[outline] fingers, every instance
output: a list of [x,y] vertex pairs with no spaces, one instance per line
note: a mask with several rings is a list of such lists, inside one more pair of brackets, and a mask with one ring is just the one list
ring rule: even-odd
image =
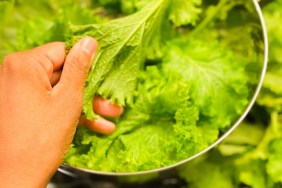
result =
[[52,74],[62,68],[65,61],[66,52],[65,48],[65,44],[62,42],[54,42],[52,43],[46,44],[35,48],[31,50],[26,51],[27,55],[28,55],[32,58],[33,58],[43,67],[49,78],[51,81]]
[[111,122],[106,120],[106,119],[100,117],[100,118],[97,119],[93,121],[87,120],[81,117],[79,122],[80,124],[85,126],[89,129],[95,132],[96,132],[104,134],[108,134],[112,133],[115,129],[115,124]]
[[5,66],[12,70],[22,75],[33,74],[33,77],[37,77],[43,84],[49,91],[50,87],[50,80],[54,71],[61,69],[64,63],[65,59],[65,44],[62,42],[54,42],[52,43],[46,44],[27,51],[14,53],[9,55],[5,57],[4,62]]
[[[115,104],[111,104],[110,100],[104,99],[100,97],[95,97],[94,101],[93,102],[93,108],[95,112],[96,113],[100,115],[109,117],[114,118],[120,116],[123,112],[123,108]],[[97,132],[104,134],[108,134],[112,133],[115,129],[115,124],[101,117],[93,121],[87,120],[83,118],[80,118],[80,124],[84,125],[91,130]]]
[[56,71],[62,68],[62,67],[64,63],[66,54],[65,43],[63,42],[53,42],[35,48],[29,51],[30,52],[34,53],[41,54],[46,57],[52,62],[53,66],[53,70]]
[[97,41],[90,37],[85,37],[76,43],[70,51],[66,58],[64,65],[59,83],[54,87],[55,93],[57,89],[58,90],[59,90],[67,95],[68,95],[75,92],[75,93],[79,92],[82,93],[84,88],[85,82],[86,77],[90,68],[93,58],[97,48]]
[[104,116],[111,117],[116,117],[120,116],[123,112],[123,108],[115,104],[113,104],[109,101],[111,100],[104,99],[100,97],[95,97],[94,101],[93,102],[93,108],[96,113]]
[[55,72],[54,71],[50,79],[50,84],[51,82],[52,87],[56,85],[59,81],[61,76],[61,72],[63,71],[59,70]]

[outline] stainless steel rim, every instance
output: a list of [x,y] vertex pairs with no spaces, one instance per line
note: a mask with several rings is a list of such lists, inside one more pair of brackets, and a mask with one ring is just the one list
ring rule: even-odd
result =
[[64,164],[62,164],[60,168],[57,170],[59,171],[70,176],[76,177],[75,176],[77,175],[67,170],[70,169],[77,170],[83,172],[97,175],[110,176],[126,176],[143,175],[153,173],[157,173],[163,171],[169,170],[171,169],[179,166],[198,157],[207,152],[213,148],[221,142],[234,131],[247,115],[254,104],[256,100],[263,83],[263,82],[267,68],[268,56],[268,43],[267,30],[265,22],[262,11],[258,3],[258,0],[253,0],[253,3],[258,14],[261,23],[263,35],[264,47],[264,60],[261,74],[260,79],[252,99],[242,115],[241,116],[228,131],[206,149],[188,158],[172,165],[156,169],[144,171],[136,172],[126,172],[122,173],[118,172],[103,172],[75,167]]

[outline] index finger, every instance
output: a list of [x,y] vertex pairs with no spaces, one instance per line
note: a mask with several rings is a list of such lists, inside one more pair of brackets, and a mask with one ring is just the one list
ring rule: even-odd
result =
[[35,48],[28,51],[28,52],[32,53],[41,54],[51,62],[53,66],[53,72],[57,71],[61,69],[62,69],[66,56],[66,52],[65,43],[63,42],[53,42]]

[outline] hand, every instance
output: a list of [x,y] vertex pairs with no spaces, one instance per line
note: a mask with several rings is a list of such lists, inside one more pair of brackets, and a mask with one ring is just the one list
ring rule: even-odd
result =
[[[89,36],[76,43],[67,56],[66,55],[64,43],[60,42],[51,43],[28,51],[15,53],[10,55],[5,58],[3,64],[0,68],[0,168],[0,187],[44,187],[57,169],[61,163],[72,141],[81,112],[84,86],[85,80],[97,47],[96,41]],[[94,101],[94,108],[97,109],[97,113],[108,116],[119,116],[122,112],[122,108],[109,104],[109,102],[97,97]],[[114,130],[114,124],[103,119],[99,119],[93,122],[81,119],[90,129],[105,133],[109,133]]]

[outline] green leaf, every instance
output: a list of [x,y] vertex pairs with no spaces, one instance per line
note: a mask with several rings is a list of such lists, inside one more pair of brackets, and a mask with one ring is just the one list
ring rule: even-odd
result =
[[145,47],[149,45],[151,39],[151,35],[156,28],[155,25],[162,17],[165,5],[162,0],[151,3],[139,12],[130,16],[118,19],[102,24],[98,24],[82,26],[71,26],[72,37],[67,44],[68,48],[69,48],[78,40],[84,36],[91,36],[97,39],[99,43],[99,49],[87,79],[84,98],[84,113],[88,119],[92,119],[96,117],[92,108],[92,100],[95,95],[101,95],[102,97],[109,98],[114,102],[120,105],[124,105],[127,103],[132,103],[134,90],[135,90],[137,74],[144,66],[145,56],[144,58]]
[[204,157],[200,157],[188,163],[180,168],[178,173],[180,177],[186,180],[187,184],[187,188],[225,188],[231,188],[238,187],[238,183],[234,177],[237,174],[234,170],[234,166],[229,158],[225,158],[220,155],[215,151],[213,151],[208,154],[210,155],[205,155]]
[[264,7],[263,11],[266,22],[268,32],[269,42],[269,49],[270,47],[269,54],[269,58],[270,62],[282,63],[281,51],[282,47],[282,40],[281,36],[282,32],[282,28],[281,24],[282,16],[280,6],[281,8],[282,4],[281,0],[276,0],[265,7]]
[[269,145],[269,156],[268,161],[266,167],[267,172],[270,176],[274,182],[281,182],[282,184],[282,149],[281,151],[282,145],[282,138],[276,138],[278,139],[274,139]]
[[265,162],[260,160],[252,160],[247,163],[243,164],[240,164],[239,169],[239,180],[246,185],[250,186],[253,188],[267,188],[267,180],[265,176]]
[[188,0],[190,1],[184,0],[171,0],[170,2],[170,6],[168,18],[176,25],[174,26],[180,26],[189,24],[194,25],[196,25],[196,23],[199,19],[199,15],[202,13],[202,9],[198,6],[200,6],[202,2],[202,0]]
[[217,42],[206,43],[200,40],[190,39],[180,39],[173,42],[168,45],[167,55],[165,58],[164,69],[166,74],[177,74],[189,84],[192,102],[196,104],[200,109],[200,113],[204,116],[211,118],[210,124],[216,127],[223,128],[230,125],[241,114],[248,102],[248,94],[247,81],[248,79],[245,70],[246,63],[236,61],[236,56],[230,51],[221,47]]

